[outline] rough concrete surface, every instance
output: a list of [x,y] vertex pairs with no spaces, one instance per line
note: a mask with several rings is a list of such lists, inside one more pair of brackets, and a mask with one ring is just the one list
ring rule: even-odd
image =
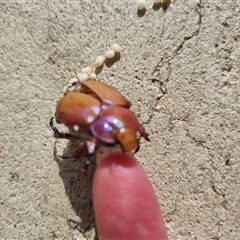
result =
[[163,213],[170,240],[195,239],[212,239],[219,240],[240,239],[240,96],[239,78],[240,74],[240,1],[221,0],[211,1],[202,0],[174,1],[167,7],[158,6],[152,7],[152,1],[148,2],[146,13],[137,13],[136,1],[103,1],[77,0],[71,1],[1,0],[0,5],[0,35],[1,53],[0,64],[1,152],[0,183],[1,187],[0,202],[0,239],[97,239],[91,199],[91,183],[94,170],[92,166],[87,172],[81,171],[84,160],[62,159],[57,156],[73,151],[74,147],[66,140],[55,140],[48,123],[53,114],[64,83],[83,67],[92,64],[97,56],[103,54],[114,41],[123,47],[120,60],[109,66],[104,66],[98,77],[102,81],[112,85],[121,91],[132,103],[133,109],[150,134],[151,142],[141,141],[141,149],[136,155],[149,177],[156,191]]

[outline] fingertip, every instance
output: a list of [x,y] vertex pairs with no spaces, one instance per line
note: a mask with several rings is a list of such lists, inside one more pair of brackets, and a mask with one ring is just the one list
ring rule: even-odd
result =
[[167,239],[166,231],[159,206],[155,193],[151,184],[142,168],[133,156],[122,152],[117,152],[109,155],[101,161],[96,170],[93,183],[93,199],[96,219],[99,236],[100,239],[161,239]]

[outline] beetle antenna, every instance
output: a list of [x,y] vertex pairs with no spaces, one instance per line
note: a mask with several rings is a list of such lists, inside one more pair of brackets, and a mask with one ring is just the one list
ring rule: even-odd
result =
[[50,120],[49,125],[54,132],[55,133],[59,134],[59,133],[58,129],[54,126],[53,121],[54,117],[53,116]]

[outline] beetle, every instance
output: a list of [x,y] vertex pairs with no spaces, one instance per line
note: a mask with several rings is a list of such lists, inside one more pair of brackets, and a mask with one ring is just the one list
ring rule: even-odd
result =
[[104,83],[94,80],[89,80],[79,83],[78,81],[72,92],[69,92],[58,100],[56,107],[55,115],[56,123],[63,124],[68,127],[70,133],[60,133],[53,123],[53,117],[50,121],[50,126],[54,132],[54,137],[58,138],[77,139],[81,138],[85,140],[79,146],[76,150],[74,155],[75,159],[79,157],[86,148],[88,156],[93,156],[86,164],[89,165],[94,158],[94,154],[97,149],[101,144],[109,146],[120,144],[123,151],[136,151],[139,147],[139,138],[142,137],[149,141],[148,135],[138,120],[135,114],[130,109],[131,103],[116,89]]
[[89,79],[89,80],[81,82],[77,81],[72,83],[72,86],[70,86],[70,92],[80,92],[93,96],[98,99],[102,102],[106,104],[122,106],[123,107],[130,108],[131,106],[131,102],[124,97],[118,90],[104,83],[94,80]]

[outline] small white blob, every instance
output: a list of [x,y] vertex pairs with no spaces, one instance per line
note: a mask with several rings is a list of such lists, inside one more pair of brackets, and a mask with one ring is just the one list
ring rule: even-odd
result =
[[92,68],[90,67],[85,67],[81,69],[81,72],[84,73],[90,74],[92,72]]
[[[78,216],[72,216],[68,219],[68,223],[72,229],[77,229],[78,225],[82,223],[82,221],[80,217]],[[80,238],[71,238],[74,239],[82,239]]]
[[64,86],[62,90],[62,93],[65,94],[68,92],[68,86]]
[[78,80],[75,76],[73,79],[72,77],[69,81],[69,84],[73,85],[71,84],[78,82]]
[[96,79],[97,75],[96,74],[92,72],[91,74],[90,72],[89,78],[92,79]]
[[105,57],[109,59],[114,57],[115,56],[115,52],[111,49],[112,50],[107,50],[105,53]]
[[86,81],[89,77],[88,78],[88,74],[84,73],[78,73],[77,76],[80,82]]
[[95,148],[95,144],[90,141],[86,141],[88,153],[94,153]]
[[87,118],[87,122],[90,123],[92,123],[94,121],[94,117],[92,116],[88,116]]
[[77,132],[79,131],[79,126],[78,125],[74,125],[73,128],[74,131]]
[[138,10],[142,10],[146,8],[147,2],[144,0],[138,0],[137,5]]
[[111,45],[111,48],[115,53],[119,53],[121,50],[121,48],[119,44],[115,43]]
[[105,60],[105,57],[103,56],[98,56],[95,61],[94,66],[98,67],[102,66]]
[[157,110],[157,111],[161,109],[163,107],[161,105],[157,105],[156,107],[155,105],[155,110]]

